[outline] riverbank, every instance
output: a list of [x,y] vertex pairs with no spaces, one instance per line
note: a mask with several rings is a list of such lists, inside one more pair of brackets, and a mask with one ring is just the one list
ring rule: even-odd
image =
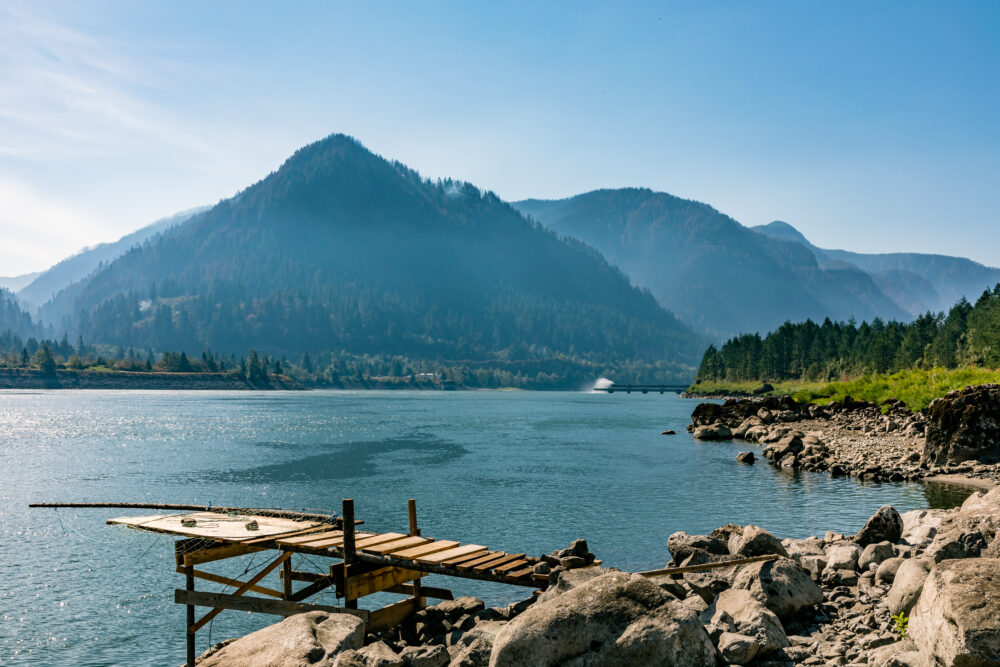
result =
[[266,383],[250,383],[242,373],[209,373],[102,371],[74,370],[58,370],[48,373],[35,369],[19,369],[0,369],[0,389],[106,389],[129,390],[304,390],[303,385],[285,376],[270,376]]

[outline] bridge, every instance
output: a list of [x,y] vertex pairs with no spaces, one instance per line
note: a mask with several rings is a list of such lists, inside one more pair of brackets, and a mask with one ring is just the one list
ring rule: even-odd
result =
[[616,392],[623,392],[629,394],[633,392],[638,392],[644,394],[651,392],[656,392],[663,394],[667,392],[680,393],[685,392],[689,385],[648,384],[621,384],[613,383],[603,387],[595,386],[593,391],[603,391],[612,394]]

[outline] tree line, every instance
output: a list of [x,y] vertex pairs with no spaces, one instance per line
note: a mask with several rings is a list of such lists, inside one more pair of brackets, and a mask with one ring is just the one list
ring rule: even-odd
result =
[[763,337],[758,334],[745,334],[732,338],[720,347],[710,346],[704,354],[695,381],[739,382],[743,381],[808,379],[829,381],[871,373],[888,373],[915,368],[1000,367],[1000,283],[992,290],[986,290],[973,305],[963,298],[946,313],[926,313],[907,323],[893,321],[885,322],[878,318],[857,325],[853,319],[846,322],[833,322],[827,318],[821,325],[809,320],[794,324],[789,322]]

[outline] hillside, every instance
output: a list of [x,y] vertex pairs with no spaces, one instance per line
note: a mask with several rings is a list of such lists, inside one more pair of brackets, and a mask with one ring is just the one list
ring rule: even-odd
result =
[[821,267],[813,254],[793,238],[781,240],[765,237],[705,204],[645,189],[630,188],[615,190],[599,190],[560,200],[525,200],[514,204],[518,209],[558,233],[571,236],[595,247],[641,286],[648,288],[661,304],[691,324],[720,339],[743,331],[767,331],[788,320],[839,318],[906,317],[907,313],[882,291],[869,274],[849,264]]
[[30,283],[42,273],[40,272],[35,272],[16,276],[0,277],[0,289],[5,289],[15,293]]
[[335,135],[299,150],[270,176],[110,263],[78,288],[58,294],[51,307],[72,312],[76,330],[88,340],[156,349],[236,351],[254,348],[294,358],[306,351],[331,350],[357,355],[400,355],[410,359],[506,360],[560,358],[617,363],[636,360],[667,365],[675,377],[689,376],[705,342],[589,247],[564,240],[524,218],[510,205],[463,182],[429,182],[408,168],[374,155],[348,136]]
[[1000,269],[989,267],[965,258],[932,254],[908,253],[866,254],[834,249],[823,249],[816,246],[790,224],[779,221],[751,228],[768,237],[794,242],[808,249],[822,268],[849,266],[868,273],[883,292],[890,297],[913,317],[928,311],[939,312],[947,310],[961,298],[974,299],[1000,281]]
[[[208,207],[198,207],[156,221],[113,242],[100,244],[83,250],[59,262],[43,272],[34,275],[31,280],[17,288],[11,287],[22,301],[37,309],[59,292],[89,275],[103,264],[109,263],[132,248],[141,244],[158,234],[189,219],[192,215],[204,211]],[[67,313],[49,313],[50,318],[54,320]]]

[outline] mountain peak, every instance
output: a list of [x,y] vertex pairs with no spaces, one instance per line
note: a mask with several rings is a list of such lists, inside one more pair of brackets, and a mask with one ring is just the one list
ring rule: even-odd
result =
[[805,236],[792,225],[783,221],[775,220],[768,224],[751,227],[752,230],[764,235],[779,239],[797,242],[809,247],[813,246]]

